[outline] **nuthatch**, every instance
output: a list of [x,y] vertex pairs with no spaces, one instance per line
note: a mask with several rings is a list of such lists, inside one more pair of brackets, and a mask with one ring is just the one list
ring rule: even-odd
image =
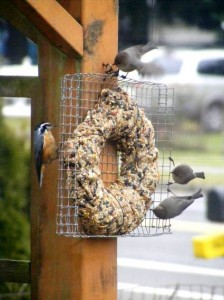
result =
[[141,56],[151,50],[157,48],[150,42],[145,45],[138,45],[130,47],[124,50],[119,52],[116,56],[114,61],[114,65],[115,65],[121,70],[128,73],[132,71],[136,70],[140,73],[144,66],[144,64],[141,60]]
[[188,196],[172,196],[165,199],[156,207],[152,210],[157,217],[161,219],[168,219],[173,218],[179,215],[189,206],[193,203],[195,199],[202,197],[201,188],[192,195]]
[[[177,166],[171,171],[171,172],[174,182],[180,184],[186,184],[190,181],[196,178],[200,178],[205,179],[205,175],[204,172],[194,172],[192,168],[189,165],[185,164],[181,164]],[[174,165],[174,163],[173,159],[169,157],[170,161],[172,161]],[[170,184],[172,183],[167,183]]]
[[37,173],[39,183],[40,187],[42,186],[43,174],[45,168],[46,168],[47,164],[51,163],[53,160],[57,158],[58,154],[58,149],[56,145],[55,140],[51,132],[51,128],[54,127],[48,122],[42,122],[35,127],[34,132],[34,151],[35,165]]

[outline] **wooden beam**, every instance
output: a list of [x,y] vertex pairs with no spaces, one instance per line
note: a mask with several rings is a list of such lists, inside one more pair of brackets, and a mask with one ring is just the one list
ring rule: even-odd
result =
[[26,283],[30,283],[30,262],[28,261],[10,260],[4,259],[0,259],[0,282],[11,282]]
[[76,21],[81,24],[81,9],[82,3],[81,5],[82,0],[77,0],[73,1],[69,0],[57,0],[64,9],[66,9]]
[[[46,170],[42,188],[39,188],[33,162],[32,168],[31,235],[31,262],[32,300],[57,300],[65,299],[70,300],[76,299],[83,300],[115,300],[117,296],[117,238],[95,239],[69,238],[56,235],[57,175],[58,164],[55,160]],[[66,8],[71,15],[75,15],[80,12],[79,18],[85,29],[87,46],[82,62],[82,72],[102,72],[102,62],[112,61],[117,51],[117,32],[118,24],[117,1],[113,0],[61,0],[60,2],[66,3]],[[80,60],[69,57],[63,54],[54,47],[49,39],[39,33],[38,40],[39,62],[39,74],[38,91],[34,96],[32,103],[32,133],[35,125],[41,121],[49,121],[57,126],[53,131],[57,144],[59,140],[58,126],[59,121],[61,90],[61,76],[80,71]],[[97,34],[94,41],[94,29]],[[37,0],[38,3],[47,2]],[[115,177],[109,178],[112,182]],[[72,30],[69,35],[74,35]],[[33,148],[32,150],[32,162],[33,160]]]
[[118,49],[118,30],[117,26],[118,8],[118,0],[107,0],[109,1],[99,0],[95,1],[89,0],[82,0],[82,17],[81,22],[83,26],[84,32],[84,54],[85,58],[82,64],[82,72],[97,72],[101,73],[105,71],[104,70],[101,63],[113,63],[116,54]]
[[[31,214],[31,280],[31,288],[32,300],[45,300],[47,295],[48,300],[78,299],[74,297],[76,287],[79,283],[79,275],[77,272],[77,266],[74,262],[75,253],[79,246],[77,240],[56,236],[56,216],[58,163],[55,160],[46,170],[41,190],[38,184],[34,163],[32,163],[31,183],[32,189]],[[36,92],[32,99],[31,106],[31,117],[32,138],[34,128],[40,121],[48,121],[56,125],[53,131],[57,144],[59,139],[58,129],[59,127],[59,121],[61,90],[61,78],[64,74],[76,72],[76,60],[68,57],[59,51],[51,44],[47,38],[40,34],[38,40],[39,70],[39,79]],[[33,153],[33,140],[31,144],[32,150],[32,162],[34,162]]]
[[18,0],[10,0],[29,20],[44,36],[48,38],[50,42],[67,55],[72,56],[83,56],[83,32],[82,27],[56,0],[45,0],[41,1],[37,0],[28,0],[24,1]]
[[[103,68],[102,63],[112,63],[117,52],[118,48],[118,0],[93,0],[82,0],[81,15],[81,23],[84,29],[84,58],[82,61],[81,69],[83,73],[103,73]],[[80,286],[77,292],[75,299],[86,300],[90,300],[94,299],[101,300],[113,300],[117,299],[117,239],[113,238],[95,239],[82,239],[79,243],[79,247],[75,251],[77,252],[75,260],[77,264],[80,255],[82,259],[80,265],[77,269],[80,275]],[[113,165],[117,164],[115,152],[115,147],[106,145],[100,162],[107,162],[108,156],[108,152],[113,160]],[[111,174],[108,178],[108,184],[116,179],[116,174]]]
[[30,98],[32,97],[34,92],[35,86],[37,86],[38,81],[38,77],[22,76],[21,77],[15,76],[0,76],[0,97],[25,97]]

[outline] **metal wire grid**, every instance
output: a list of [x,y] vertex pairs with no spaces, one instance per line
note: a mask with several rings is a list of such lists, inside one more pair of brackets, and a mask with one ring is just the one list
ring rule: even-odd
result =
[[[66,171],[63,165],[63,161],[64,151],[63,146],[65,141],[73,135],[74,130],[84,119],[88,111],[94,107],[103,88],[108,88],[113,89],[119,86],[124,90],[138,103],[139,107],[143,108],[147,117],[152,121],[155,131],[156,146],[159,150],[159,162],[160,180],[155,193],[152,197],[154,208],[164,198],[168,196],[167,187],[167,183],[169,180],[171,166],[168,157],[171,156],[174,115],[174,100],[173,89],[168,89],[166,85],[147,82],[140,82],[129,79],[117,78],[100,74],[79,74],[65,75],[62,80],[61,92],[62,96],[60,108],[60,141],[59,162],[58,185],[58,195],[56,224],[57,226],[56,233],[60,235],[75,237],[89,237],[80,230],[79,226],[78,207],[70,197],[69,192],[66,188]],[[171,233],[171,227],[170,220],[160,220],[149,210],[142,224],[132,232],[123,236],[141,237],[159,235]],[[109,185],[108,175],[115,180],[118,174],[119,156],[115,151],[108,151],[108,147],[114,147],[110,145],[104,149],[102,155],[104,158],[101,164],[101,175],[105,185]],[[106,237],[101,235],[91,236],[92,237]]]
[[136,286],[136,287],[124,290],[125,289],[120,289],[118,293],[118,300],[139,300],[137,299],[145,300],[224,300],[224,286],[205,285],[187,284],[175,284],[177,285],[172,285],[160,287],[140,287]]

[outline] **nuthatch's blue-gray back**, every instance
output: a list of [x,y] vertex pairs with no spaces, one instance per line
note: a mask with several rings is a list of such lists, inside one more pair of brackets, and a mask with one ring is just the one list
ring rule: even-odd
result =
[[35,165],[40,186],[41,187],[42,186],[43,174],[45,168],[46,168],[47,164],[51,163],[53,160],[57,158],[58,154],[58,150],[56,145],[55,140],[52,134],[51,129],[53,126],[48,122],[42,122],[35,127],[34,132],[34,151]]

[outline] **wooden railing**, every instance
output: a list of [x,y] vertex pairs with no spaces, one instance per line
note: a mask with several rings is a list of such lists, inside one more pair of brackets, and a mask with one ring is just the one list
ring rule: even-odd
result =
[[29,283],[31,282],[30,269],[30,261],[12,260],[4,259],[0,259],[0,282],[10,282],[25,283]]

